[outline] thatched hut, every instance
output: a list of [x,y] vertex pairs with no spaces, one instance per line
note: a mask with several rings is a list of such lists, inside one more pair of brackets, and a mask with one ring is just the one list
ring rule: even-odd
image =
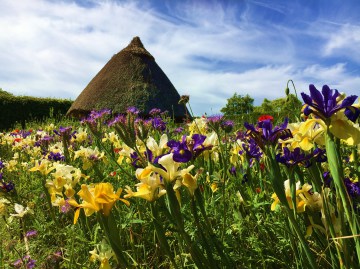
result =
[[66,115],[78,117],[85,116],[92,110],[98,110],[106,108],[110,109],[115,113],[125,113],[128,107],[134,106],[143,111],[145,115],[153,108],[158,108],[164,111],[168,111],[170,116],[174,116],[178,120],[184,118],[188,113],[184,106],[178,104],[180,96],[176,89],[162,70],[156,63],[154,58],[144,47],[139,37],[135,37],[128,46],[112,57],[109,61],[90,82],[77,98],[72,105]]

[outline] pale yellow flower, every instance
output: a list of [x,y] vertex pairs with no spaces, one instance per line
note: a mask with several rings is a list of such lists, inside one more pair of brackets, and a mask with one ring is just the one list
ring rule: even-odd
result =
[[100,265],[99,269],[111,269],[111,267],[109,263],[109,261],[113,256],[114,258],[114,254],[110,246],[104,241],[101,244],[94,248],[95,249],[89,252],[91,255],[90,260],[94,262],[95,260],[100,261]]
[[43,175],[48,175],[51,171],[55,169],[56,168],[52,166],[52,162],[46,159],[42,159],[44,160],[35,161],[35,166],[28,170],[32,172],[38,171]]
[[10,214],[10,216],[15,217],[22,218],[26,215],[29,214],[33,214],[33,210],[28,207],[24,208],[25,207],[20,204],[15,203],[14,207],[16,214]]
[[151,169],[142,169],[140,168],[136,170],[136,177],[141,181],[135,185],[137,187],[137,191],[134,193],[128,185],[125,191],[128,193],[123,198],[138,197],[144,199],[151,202],[155,200],[166,193],[163,183],[161,182],[159,174],[154,173]]
[[6,199],[4,198],[0,198],[0,216],[2,216],[6,215],[7,211],[7,205],[11,203]]
[[158,160],[158,163],[163,166],[166,170],[156,167],[151,164],[146,168],[148,168],[162,176],[165,181],[170,182],[182,177],[181,175],[187,172],[190,172],[194,167],[194,165],[190,165],[190,166],[184,169],[179,170],[181,163],[175,162],[173,159],[173,153],[172,153],[165,155]]

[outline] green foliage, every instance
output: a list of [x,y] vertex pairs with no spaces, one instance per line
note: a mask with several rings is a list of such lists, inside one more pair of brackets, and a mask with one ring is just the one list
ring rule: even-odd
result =
[[249,96],[248,94],[244,96],[234,93],[234,94],[231,98],[227,99],[227,103],[225,107],[221,109],[221,111],[224,115],[226,117],[233,120],[237,120],[242,119],[240,120],[248,119],[249,117],[252,113],[254,109],[253,103],[254,99]]
[[271,101],[265,98],[262,104],[254,109],[254,114],[257,116],[263,115],[265,114],[273,116],[276,122],[281,122],[287,117],[290,121],[294,121],[298,119],[300,115],[300,111],[302,104],[299,99],[298,100],[294,94],[290,94],[285,98],[279,98]]
[[274,117],[274,122],[276,123],[283,122],[286,117],[291,121],[297,120],[300,115],[300,111],[302,104],[301,102],[295,95],[291,94],[284,98],[279,98],[274,100],[270,100],[264,97],[263,103],[259,106],[253,106],[254,99],[249,96],[248,94],[244,96],[235,93],[231,98],[227,99],[227,105],[220,110],[226,118],[233,120],[239,125],[241,125],[245,122],[255,122],[259,116],[264,115],[270,115]]
[[33,120],[42,120],[48,117],[58,118],[66,114],[67,111],[70,107],[73,101],[64,99],[42,98],[38,98],[26,96],[15,96],[7,92],[0,89],[0,104],[1,108],[0,119],[0,130],[6,130],[13,127],[16,123],[20,123],[23,129],[25,129],[26,122]]

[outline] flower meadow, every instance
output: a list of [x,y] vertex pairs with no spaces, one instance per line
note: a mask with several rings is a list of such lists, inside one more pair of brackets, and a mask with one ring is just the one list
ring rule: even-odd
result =
[[136,107],[129,107],[125,115],[112,115],[110,110],[93,111],[80,122],[72,121],[36,123],[31,129],[0,132],[0,199],[1,231],[0,268],[255,268],[360,268],[360,191],[359,174],[360,133],[359,122],[360,106],[356,96],[348,96],[324,85],[320,91],[310,84],[310,95],[302,93],[303,107],[298,113],[298,120],[293,122],[264,114],[255,122],[239,125],[220,115],[192,118],[181,124],[174,123],[166,113],[154,108],[145,119]]

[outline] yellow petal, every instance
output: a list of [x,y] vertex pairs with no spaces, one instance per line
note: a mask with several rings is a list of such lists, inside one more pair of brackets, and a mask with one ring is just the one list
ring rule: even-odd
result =
[[355,145],[360,144],[360,129],[355,127],[350,121],[346,120],[335,120],[331,122],[330,128],[330,132],[336,136],[336,137],[344,140],[347,144],[351,146]]
[[80,208],[78,208],[75,210],[74,219],[74,224],[76,224],[78,220],[80,212]]

